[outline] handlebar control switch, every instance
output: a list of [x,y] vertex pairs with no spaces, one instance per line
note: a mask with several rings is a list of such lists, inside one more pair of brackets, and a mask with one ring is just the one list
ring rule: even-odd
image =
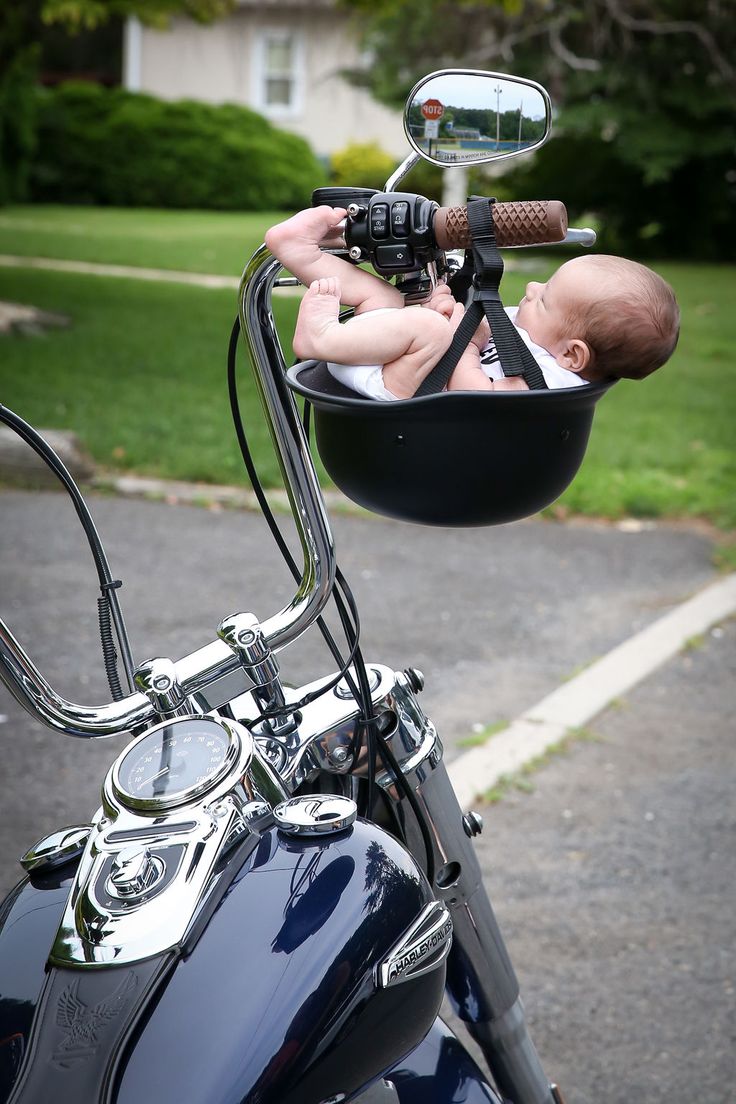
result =
[[415,193],[395,192],[377,192],[369,198],[366,209],[362,209],[353,217],[349,210],[345,230],[345,239],[351,258],[369,261],[379,274],[386,278],[409,273],[416,274],[431,264],[444,266],[444,251],[438,247],[432,228],[437,203]]
[[370,211],[370,232],[372,239],[381,240],[388,238],[389,234],[388,215],[389,210],[387,204],[383,203],[378,203],[373,205]]
[[187,704],[185,695],[177,676],[175,664],[171,660],[162,658],[155,658],[139,664],[134,673],[134,682],[137,689],[146,695],[158,713],[166,715],[175,714],[189,714],[191,711]]

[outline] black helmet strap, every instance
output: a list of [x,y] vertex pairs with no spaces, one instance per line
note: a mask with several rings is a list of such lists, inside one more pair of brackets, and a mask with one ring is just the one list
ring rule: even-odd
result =
[[467,206],[475,271],[473,297],[449,347],[414,394],[416,398],[440,392],[446,385],[463,352],[468,345],[484,316],[488,319],[501,366],[505,376],[522,376],[531,390],[548,389],[542,371],[505,312],[498,291],[504,268],[503,261],[497,249],[492,212],[493,199],[473,196],[469,200]]

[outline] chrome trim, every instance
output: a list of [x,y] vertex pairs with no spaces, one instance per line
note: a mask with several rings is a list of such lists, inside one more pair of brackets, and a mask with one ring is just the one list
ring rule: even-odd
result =
[[[448,68],[435,71],[421,78],[412,89],[407,97],[403,119],[405,135],[409,143],[418,156],[432,164],[444,168],[469,167],[498,161],[537,149],[548,139],[552,117],[552,106],[548,92],[543,86],[532,80],[511,74],[481,70]],[[409,129],[408,122],[408,109],[414,98],[424,85],[438,77],[452,75],[478,76],[511,81],[532,88],[541,95],[545,108],[545,132],[543,138],[533,145],[525,146],[523,150],[516,150],[505,153],[495,153],[487,158],[479,158],[463,163],[450,163],[431,157],[417,145]]]
[[357,818],[357,805],[352,799],[338,795],[322,795],[316,794],[295,797],[276,806],[273,810],[273,815],[277,828],[289,835],[302,837],[317,836],[340,832],[351,826]]
[[92,825],[78,825],[64,828],[45,837],[35,843],[19,860],[23,868],[29,873],[55,869],[78,858],[83,852],[92,829]]
[[125,900],[130,900],[141,896],[153,888],[163,878],[166,868],[164,861],[158,856],[154,856],[148,848],[130,847],[120,852],[113,862],[111,871],[105,887],[112,896]]
[[423,157],[420,153],[415,150],[412,153],[408,154],[402,162],[388,179],[384,186],[383,191],[390,192],[394,190],[396,186]]
[[453,923],[448,909],[436,900],[426,906],[418,918],[405,933],[377,968],[377,983],[380,988],[387,988],[424,975],[442,965],[448,956],[452,943]]
[[[260,834],[272,821],[271,808],[288,796],[275,773],[262,759],[248,732],[234,720],[218,721],[238,736],[232,745],[238,752],[227,774],[184,807],[170,809],[130,810],[119,801],[113,779],[118,776],[120,763],[136,740],[118,758],[103,783],[103,807],[98,811],[72,886],[50,956],[54,964],[96,967],[109,963],[135,962],[181,943],[213,883],[217,863],[227,850],[247,833]],[[123,879],[131,882],[131,893],[120,892],[114,881],[115,868],[133,864]]]
[[566,235],[562,242],[569,243],[578,244],[585,247],[591,247],[596,244],[597,236],[595,231],[590,228],[568,228]]
[[302,580],[293,601],[279,613],[260,623],[270,648],[277,650],[292,642],[317,618],[329,597],[334,583],[336,565],[332,536],[323,498],[308,445],[294,399],[284,384],[286,367],[270,304],[271,288],[282,266],[263,245],[253,255],[241,278],[239,316],[254,375],[282,472],[304,559]]
[[136,667],[134,674],[134,682],[136,689],[145,694],[159,715],[172,714],[176,712],[191,713],[191,707],[187,701],[177,676],[175,664],[171,660],[164,658],[154,658],[143,662]]
[[161,795],[150,798],[140,798],[126,790],[121,780],[120,773],[126,759],[135,753],[138,746],[165,729],[188,725],[193,718],[182,717],[163,721],[147,730],[131,742],[113,764],[108,777],[111,789],[117,802],[131,810],[154,814],[198,801],[209,792],[215,789],[224,776],[231,774],[237,762],[240,775],[247,769],[253,754],[253,740],[248,730],[225,719],[208,717],[194,718],[198,722],[208,723],[216,726],[228,733],[229,745],[222,763],[212,774],[201,782],[169,795]]

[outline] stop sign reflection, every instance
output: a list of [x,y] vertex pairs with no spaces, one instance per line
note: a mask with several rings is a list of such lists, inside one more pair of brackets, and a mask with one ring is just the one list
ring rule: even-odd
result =
[[443,104],[438,99],[430,98],[423,103],[421,107],[421,112],[425,119],[432,120],[439,120],[444,113],[445,109]]

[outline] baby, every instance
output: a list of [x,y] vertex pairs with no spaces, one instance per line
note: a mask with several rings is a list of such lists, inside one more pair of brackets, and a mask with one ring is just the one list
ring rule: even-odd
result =
[[[464,306],[455,301],[447,285],[438,286],[424,305],[403,307],[403,295],[396,287],[336,256],[321,251],[319,245],[347,214],[343,208],[318,207],[303,211],[266,232],[266,245],[282,264],[309,287],[300,307],[293,343],[297,357],[325,360],[334,377],[367,397],[382,399],[409,399],[446,350],[464,314]],[[615,257],[598,255],[577,258],[562,265],[546,284],[530,282],[518,307],[506,311],[541,368],[548,387],[570,387],[607,378],[643,378],[665,363],[676,346],[679,329],[679,311],[671,287],[655,273],[640,264]],[[504,377],[487,322],[482,322],[449,379],[447,390],[527,390],[527,384],[519,377]],[[356,308],[353,318],[341,324],[339,318],[340,303]]]

